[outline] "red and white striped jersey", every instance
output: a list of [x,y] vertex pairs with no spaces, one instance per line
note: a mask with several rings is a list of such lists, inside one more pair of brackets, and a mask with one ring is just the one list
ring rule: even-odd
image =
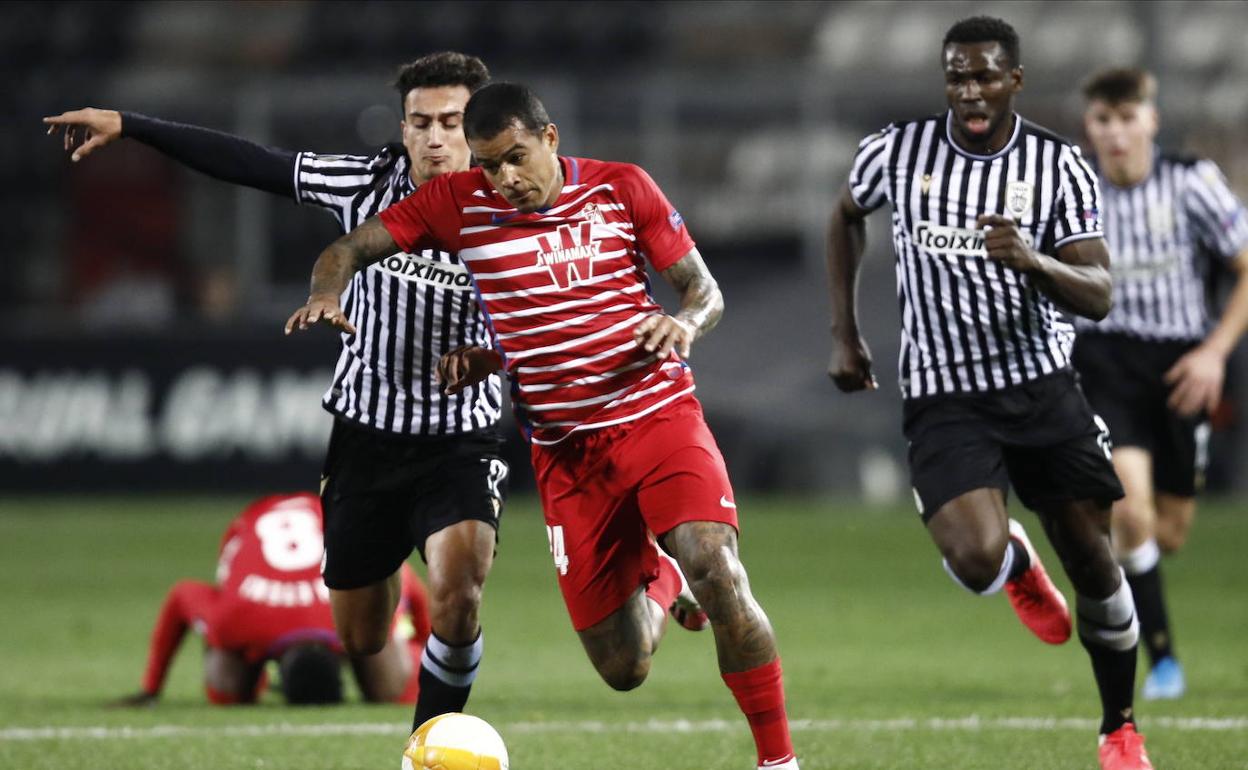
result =
[[513,407],[534,444],[554,444],[573,432],[604,427],[640,418],[695,390],[690,369],[675,352],[661,360],[634,342],[633,330],[646,316],[663,311],[650,294],[644,261],[665,271],[695,247],[682,219],[650,177],[635,165],[562,157],[565,184],[552,207],[521,215],[498,194],[480,169],[438,176],[378,215],[398,245],[407,252],[431,247],[458,254],[473,276],[479,300],[511,381]]

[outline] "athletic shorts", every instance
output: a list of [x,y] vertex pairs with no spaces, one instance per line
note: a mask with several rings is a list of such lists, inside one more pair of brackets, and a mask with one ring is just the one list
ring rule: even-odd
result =
[[1066,369],[1020,385],[987,393],[908,399],[904,405],[904,431],[909,443],[909,462],[916,503],[925,523],[948,501],[977,488],[996,488],[1007,494],[1011,486],[1025,506],[1036,511],[1055,503],[1089,499],[1107,504],[1123,496],[1123,490],[1111,464],[1109,431],[1092,411],[1078,386],[1074,372]]
[[497,528],[507,486],[508,466],[499,453],[503,441],[493,428],[456,435],[424,437],[393,436],[337,419],[333,427],[322,477],[325,553],[323,575],[328,588],[346,590],[366,586],[392,575],[416,548],[423,558],[426,537],[459,521],[478,520]]
[[1208,442],[1211,430],[1206,416],[1182,417],[1166,406],[1172,388],[1163,381],[1164,374],[1196,343],[1177,341],[1148,341],[1120,334],[1089,333],[1077,337],[1072,359],[1089,402],[1108,424],[1116,446],[1141,448],[1151,453],[1154,486],[1157,491],[1192,498],[1203,486],[1208,460]]
[[575,630],[586,630],[620,608],[638,588],[658,577],[658,553],[654,541],[684,521],[715,521],[737,527],[736,505],[722,456],[707,426],[699,403],[691,395],[633,422],[573,434],[553,446],[532,445],[531,454],[559,584]]

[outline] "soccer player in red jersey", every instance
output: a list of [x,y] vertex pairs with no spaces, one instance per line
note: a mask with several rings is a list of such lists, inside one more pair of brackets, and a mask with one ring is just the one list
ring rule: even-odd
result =
[[[210,702],[223,705],[254,702],[265,687],[264,667],[267,660],[278,660],[283,694],[291,704],[337,702],[343,698],[339,659],[345,654],[334,628],[327,589],[320,574],[323,551],[322,515],[319,497],[309,494],[268,496],[251,504],[231,523],[222,540],[215,583],[181,580],[168,593],[153,631],[147,665],[140,692],[121,701],[126,705],[143,705],[157,700],[173,658],[188,629],[198,631],[205,639],[205,690]],[[418,694],[418,662],[430,629],[424,588],[406,563],[402,571],[402,598],[393,623],[411,636],[401,643],[397,633],[369,665],[353,667],[357,682],[365,700],[414,703]]]
[[[634,165],[558,156],[559,134],[539,100],[523,85],[500,83],[478,90],[467,106],[464,129],[479,168],[440,176],[328,247],[314,266],[311,297],[287,322],[287,333],[321,321],[352,332],[339,304],[341,289],[357,270],[397,249],[439,248],[457,254],[470,271],[493,335],[495,349],[465,348],[444,357],[440,370],[447,392],[454,392],[501,368],[511,379],[513,405],[529,439],[558,578],[569,614],[593,665],[611,687],[624,691],[642,684],[665,628],[667,610],[682,592],[682,569],[691,595],[710,618],[723,677],[750,723],[761,767],[797,769],[785,713],[781,668],[771,624],[753,596],[737,551],[737,510],[720,451],[705,423],[686,361],[693,342],[714,327],[722,312],[722,296],[678,214],[647,174]],[[669,316],[650,296],[645,270],[648,261],[680,294],[681,310]]]

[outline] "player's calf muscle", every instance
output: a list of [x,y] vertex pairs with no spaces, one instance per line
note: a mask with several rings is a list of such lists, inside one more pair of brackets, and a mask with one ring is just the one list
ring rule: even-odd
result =
[[347,590],[330,590],[331,604],[335,628],[344,647],[349,655],[372,655],[382,651],[388,639],[390,626],[400,593],[400,579],[397,571],[393,576],[368,586]]
[[725,524],[708,522],[692,522],[678,526],[669,536],[675,547],[677,558],[693,592],[710,619],[715,633],[721,669],[727,672],[748,670],[776,659],[775,637],[768,618],[751,593],[747,573],[737,554],[735,529]]
[[1079,594],[1092,598],[1106,597],[1118,589],[1119,581],[1119,570],[1109,544],[1108,531],[1108,508],[1086,500],[1069,504],[1058,510],[1046,511],[1041,515],[1044,526],[1070,580]]

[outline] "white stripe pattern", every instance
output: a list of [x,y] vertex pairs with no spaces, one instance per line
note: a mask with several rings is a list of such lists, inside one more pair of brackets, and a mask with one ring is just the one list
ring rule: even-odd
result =
[[1229,187],[1220,170],[1214,163],[1156,151],[1150,176],[1138,184],[1124,190],[1101,177],[1105,206],[1106,236],[1111,255],[1111,270],[1114,280],[1114,304],[1108,317],[1097,323],[1078,318],[1077,327],[1081,332],[1116,333],[1146,340],[1197,342],[1207,334],[1210,324],[1206,306],[1204,277],[1213,262],[1229,262],[1248,249],[1248,212]]
[[890,202],[894,208],[893,240],[902,331],[899,365],[901,387],[905,398],[990,391],[1018,385],[1068,366],[1073,329],[1060,311],[1026,277],[987,257],[977,219],[984,214],[1010,215],[1041,252],[1052,254],[1067,243],[1101,236],[1097,180],[1075,146],[1016,115],[1014,134],[1004,148],[990,156],[975,156],[951,142],[948,114],[889,126],[861,141],[849,177],[849,190],[856,204],[868,212]]
[[[387,264],[409,265],[408,255],[400,254],[356,274],[342,298],[344,311],[359,331],[353,336],[342,334],[342,347],[330,388],[322,400],[326,408],[342,418],[383,431],[405,435],[455,434],[486,428],[500,420],[502,404],[501,381],[496,375],[456,396],[446,396],[431,379],[439,357],[450,349],[468,344],[490,346],[488,329],[471,292],[413,280],[408,273],[387,268]],[[345,233],[412,192],[407,155],[401,146],[392,144],[374,156],[298,154],[296,164],[296,193],[300,202],[322,207],[334,214]],[[425,251],[419,258],[459,266],[456,257],[443,252]]]

